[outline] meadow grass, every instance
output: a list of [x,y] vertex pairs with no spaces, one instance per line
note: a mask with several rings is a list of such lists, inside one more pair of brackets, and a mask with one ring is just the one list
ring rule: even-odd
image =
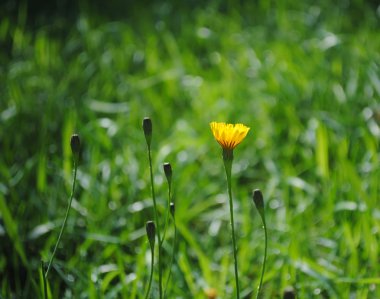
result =
[[[3,9],[0,27],[0,110],[0,298],[42,298],[40,282],[40,260],[49,261],[62,223],[70,194],[73,172],[70,137],[74,133],[81,135],[82,153],[77,175],[77,186],[66,228],[49,274],[48,291],[52,298],[143,298],[150,271],[150,247],[145,231],[145,222],[154,219],[145,139],[141,126],[142,117],[149,116],[153,122],[152,155],[158,210],[164,216],[167,200],[167,186],[161,164],[168,161],[173,165],[172,194],[176,202],[177,250],[166,298],[207,298],[204,290],[215,289],[219,298],[234,298],[234,270],[229,227],[228,199],[220,149],[209,129],[209,121],[240,122],[252,129],[235,152],[232,179],[241,298],[254,298],[260,278],[264,245],[264,235],[260,217],[252,202],[251,191],[257,188],[263,191],[268,232],[268,257],[262,290],[263,298],[280,298],[286,287],[293,286],[299,298],[380,298],[379,234],[380,222],[380,170],[379,157],[380,121],[380,68],[379,7],[369,1],[347,1],[340,4],[329,1],[287,1],[225,2],[216,0],[203,3],[157,2],[151,5],[117,3],[116,9],[109,4],[103,12],[81,1],[73,20],[28,14],[30,8],[21,1],[14,14],[6,15]],[[174,229],[170,226],[163,247],[164,263],[169,263]],[[151,288],[152,299],[158,297],[157,270]]]

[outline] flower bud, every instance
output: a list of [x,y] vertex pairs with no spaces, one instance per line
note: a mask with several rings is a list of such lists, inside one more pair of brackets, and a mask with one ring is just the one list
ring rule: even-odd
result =
[[265,220],[264,207],[264,203],[263,196],[260,190],[258,189],[257,189],[253,191],[253,200],[256,207],[259,213],[263,220],[264,222]]
[[148,146],[149,148],[151,144],[152,134],[152,122],[150,118],[149,117],[145,117],[143,120],[143,124],[142,124],[145,137]]
[[172,168],[170,163],[166,162],[163,165],[165,175],[169,185],[171,184],[172,174]]
[[259,189],[255,189],[253,192],[253,200],[258,210],[262,210],[264,207],[263,197],[261,191]]
[[77,163],[79,160],[80,151],[81,145],[79,136],[77,134],[73,134],[71,137],[70,144],[71,148],[74,158],[75,162]]
[[146,224],[146,230],[148,238],[151,248],[154,248],[155,243],[155,239],[156,229],[155,225],[153,221],[148,221]]
[[283,299],[294,299],[296,298],[295,289],[294,291],[293,287],[289,286],[285,288],[283,294]]

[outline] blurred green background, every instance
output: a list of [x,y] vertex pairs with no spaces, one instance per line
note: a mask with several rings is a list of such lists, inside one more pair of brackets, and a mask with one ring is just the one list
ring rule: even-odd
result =
[[[72,157],[69,143],[72,132],[80,134],[83,145],[77,188],[71,214],[49,278],[52,298],[142,298],[149,273],[149,247],[145,232],[145,222],[153,218],[146,147],[141,125],[143,117],[150,116],[153,122],[153,164],[160,211],[164,213],[167,190],[161,163],[171,161],[179,235],[178,250],[167,298],[207,298],[204,291],[213,287],[220,298],[234,298],[234,279],[225,178],[220,150],[209,129],[209,121],[242,122],[252,129],[236,150],[233,171],[233,187],[242,298],[254,298],[262,265],[264,238],[259,216],[252,203],[251,190],[257,188],[263,190],[269,233],[269,251],[262,298],[281,298],[285,287],[292,286],[300,298],[380,298],[380,211],[379,207],[380,187],[379,145],[380,135],[380,7],[376,1],[140,1],[20,1],[4,0],[0,7],[0,298],[41,298],[39,270],[40,260],[49,261],[64,215],[72,182]],[[174,230],[170,227],[164,253],[168,259]],[[153,283],[152,298],[157,298],[157,283]]]

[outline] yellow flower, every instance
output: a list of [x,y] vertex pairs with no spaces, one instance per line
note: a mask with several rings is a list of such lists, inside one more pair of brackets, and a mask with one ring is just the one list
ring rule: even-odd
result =
[[224,150],[233,150],[246,136],[250,128],[242,124],[229,124],[222,122],[211,122],[210,124],[211,130],[217,142],[221,145]]
[[209,288],[205,290],[205,293],[208,299],[213,299],[217,298],[217,291],[213,288]]

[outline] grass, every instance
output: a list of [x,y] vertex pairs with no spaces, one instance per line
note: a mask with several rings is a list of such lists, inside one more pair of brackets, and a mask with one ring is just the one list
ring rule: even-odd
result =
[[[379,195],[380,71],[379,9],[372,3],[358,0],[341,4],[328,1],[293,3],[289,1],[236,4],[217,0],[193,5],[162,2],[150,5],[113,3],[103,11],[81,2],[69,19],[42,13],[29,14],[30,7],[21,2],[12,13],[0,17],[0,80],[0,298],[41,298],[39,279],[40,260],[49,261],[64,216],[72,181],[72,159],[69,142],[72,133],[80,133],[83,149],[78,174],[78,185],[69,219],[49,276],[49,288],[53,298],[142,298],[149,276],[150,248],[145,233],[145,223],[153,218],[145,140],[141,125],[142,117],[151,116],[153,123],[152,153],[158,205],[162,212],[168,198],[162,163],[169,160],[173,167],[173,192],[176,203],[176,220],[178,231],[178,249],[167,298],[206,298],[204,289],[215,288],[220,298],[232,298],[234,293],[233,263],[230,240],[228,205],[220,149],[209,129],[209,121],[241,122],[252,128],[247,137],[236,150],[232,172],[241,298],[254,298],[259,281],[264,247],[264,236],[259,215],[252,204],[251,191],[257,188],[263,191],[269,240],[268,257],[263,285],[263,298],[280,298],[286,286],[293,286],[299,298],[380,298],[379,234],[380,224]],[[163,251],[169,261],[172,244],[168,240]],[[150,293],[158,294],[156,276]],[[173,239],[173,229],[167,231],[167,240]]]

